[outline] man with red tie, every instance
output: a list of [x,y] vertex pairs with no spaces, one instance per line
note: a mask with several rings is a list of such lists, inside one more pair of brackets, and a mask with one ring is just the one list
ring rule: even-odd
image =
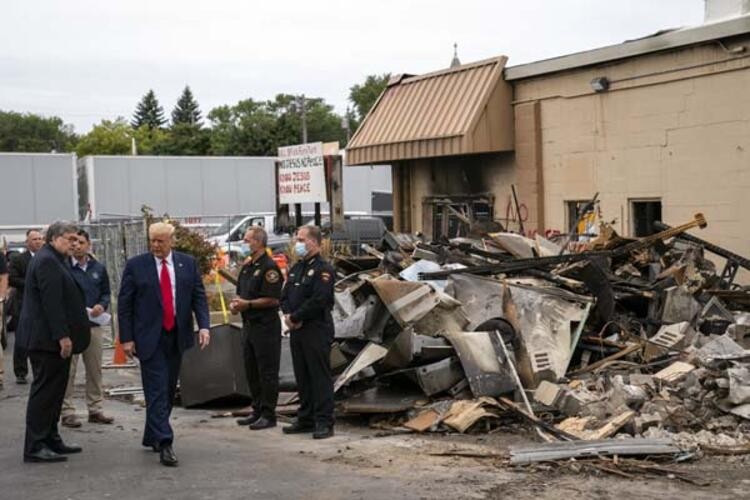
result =
[[198,267],[194,258],[183,253],[172,251],[174,226],[166,223],[154,223],[149,228],[150,252],[129,259],[123,272],[118,299],[119,339],[127,356],[137,356],[140,362],[143,387],[147,407],[145,429],[142,444],[160,453],[160,462],[167,466],[175,466],[179,463],[172,447],[174,436],[169,421],[183,352],[194,345],[193,314],[199,327],[199,343],[201,350],[209,344],[209,314],[205,292]]

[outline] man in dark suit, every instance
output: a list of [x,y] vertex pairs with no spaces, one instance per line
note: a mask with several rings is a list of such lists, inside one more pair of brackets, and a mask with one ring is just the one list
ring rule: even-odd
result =
[[0,251],[0,391],[3,387],[4,360],[5,328],[6,322],[5,315],[6,299],[8,284],[8,273],[5,255],[1,249]]
[[81,448],[75,445],[68,446],[62,441],[57,428],[69,373],[71,355],[79,353],[86,349],[90,340],[89,322],[85,307],[84,294],[70,273],[66,261],[69,256],[71,240],[76,237],[76,226],[63,222],[55,222],[47,229],[46,242],[29,264],[25,286],[24,303],[19,328],[23,333],[21,340],[29,355],[34,377],[27,405],[24,462],[56,462],[68,460],[65,455],[80,452]]
[[198,267],[194,258],[183,253],[172,251],[174,226],[166,223],[154,223],[149,228],[150,252],[129,259],[123,273],[118,299],[119,338],[125,354],[139,357],[143,386],[147,407],[145,428],[142,444],[159,452],[161,464],[174,467],[179,463],[172,447],[174,436],[169,421],[183,352],[194,345],[193,313],[199,326],[199,344],[202,350],[209,344],[209,314],[205,292]]
[[13,365],[17,384],[27,384],[28,366],[28,356],[23,347],[23,342],[19,341],[18,325],[22,308],[25,280],[29,263],[34,255],[40,250],[44,243],[42,232],[31,228],[26,234],[26,251],[15,255],[11,259],[9,265],[9,284],[15,290],[12,313],[13,318],[8,330],[17,332],[13,355],[14,363]]

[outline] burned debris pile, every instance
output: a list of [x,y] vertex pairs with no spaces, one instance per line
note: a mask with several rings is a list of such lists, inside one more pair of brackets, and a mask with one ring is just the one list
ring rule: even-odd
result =
[[596,444],[613,437],[628,437],[648,449],[660,446],[664,454],[696,447],[746,449],[745,430],[750,424],[750,292],[734,282],[741,268],[750,269],[748,260],[686,232],[707,226],[702,215],[678,227],[658,226],[659,233],[640,239],[626,239],[604,224],[595,238],[574,244],[504,232],[429,242],[412,235],[387,233],[381,248],[366,248],[368,257],[334,259],[339,271],[334,312],[336,336],[331,362],[337,377],[335,385],[339,415],[368,415],[381,426],[417,432],[482,432],[520,420],[531,424],[544,441],[589,441]]

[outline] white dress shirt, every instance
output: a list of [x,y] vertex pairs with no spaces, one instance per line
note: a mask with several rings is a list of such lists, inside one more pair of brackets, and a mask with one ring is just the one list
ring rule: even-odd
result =
[[[74,257],[71,257],[71,264],[73,268],[77,267],[81,269],[81,270],[85,272],[87,271],[88,263],[88,258],[84,259],[84,263],[82,265],[79,260]],[[33,258],[33,253],[32,256]]]
[[[175,272],[173,258],[173,254],[172,252],[166,257],[167,267],[170,278],[172,291],[172,295],[173,309],[176,316],[176,285]],[[157,277],[160,284],[161,281],[161,276],[162,258],[154,257],[156,261]]]

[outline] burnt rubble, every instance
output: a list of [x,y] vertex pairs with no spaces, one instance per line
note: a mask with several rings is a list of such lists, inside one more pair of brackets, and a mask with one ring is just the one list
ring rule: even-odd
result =
[[[334,312],[336,335],[333,357],[339,415],[367,415],[396,429],[418,432],[483,432],[517,420],[530,423],[544,441],[604,440],[615,436],[654,440],[673,437],[690,446],[717,444],[748,445],[744,430],[750,426],[750,291],[734,283],[740,268],[750,269],[748,260],[685,232],[707,224],[701,215],[679,227],[659,226],[661,232],[639,240],[620,237],[612,228],[603,224],[597,236],[585,242],[526,237],[508,232],[480,234],[475,237],[428,241],[413,235],[388,233],[379,249],[366,247],[367,257],[335,257],[339,271]],[[720,270],[711,258],[718,257],[725,267]],[[704,439],[685,439],[692,434]]]

